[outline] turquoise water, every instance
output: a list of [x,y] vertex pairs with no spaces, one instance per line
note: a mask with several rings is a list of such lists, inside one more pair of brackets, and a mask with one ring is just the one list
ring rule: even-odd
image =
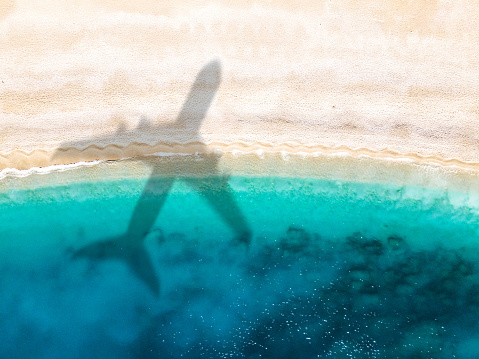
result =
[[[343,182],[308,178],[252,177],[231,176],[227,181],[230,191],[218,190],[225,186],[225,180],[219,177],[179,179],[159,178],[155,180],[156,191],[141,194],[148,178],[59,183],[41,174],[42,186],[17,189],[13,179],[0,192],[0,319],[0,357],[5,358],[177,358],[470,358],[479,357],[479,306],[478,245],[479,215],[472,194],[389,184]],[[153,267],[147,280],[141,272],[148,271],[136,257],[125,254],[129,247],[121,248],[126,257],[116,258],[107,247],[85,256],[83,249],[105,240],[119,238],[126,232],[139,199],[153,204],[163,194],[169,194],[141,243]],[[242,229],[250,234],[249,240],[237,240]],[[233,216],[241,216],[239,227],[230,221]],[[158,284],[158,293],[153,289],[155,280]]]

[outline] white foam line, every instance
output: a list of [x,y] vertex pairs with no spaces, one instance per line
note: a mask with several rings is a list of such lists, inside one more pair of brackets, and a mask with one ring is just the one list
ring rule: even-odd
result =
[[375,160],[381,160],[389,162],[389,161],[394,162],[402,162],[410,164],[412,164],[416,163],[416,161],[410,158],[406,158],[386,157],[376,157],[372,155],[365,154],[361,154],[356,157],[361,158],[363,158]]
[[190,153],[186,153],[160,152],[155,152],[157,153],[143,155],[148,157],[153,156],[151,157],[160,156],[170,157],[175,156],[194,156],[198,155],[198,152],[194,154]]
[[257,155],[261,158],[264,158],[264,153],[279,153],[285,161],[295,157],[313,157],[336,158],[350,158],[367,159],[384,162],[403,163],[416,166],[429,167],[457,172],[461,171],[474,172],[470,170],[466,170],[456,165],[443,165],[430,161],[426,161],[418,163],[414,159],[410,158],[384,157],[378,157],[366,154],[360,154],[356,156],[346,151],[344,151],[329,153],[322,151],[307,152],[303,151],[293,152],[283,150],[273,151],[265,151],[261,149],[257,150],[234,150],[229,152],[236,157],[252,153]]
[[[80,162],[64,165],[52,165],[44,167],[33,167],[29,169],[24,170],[20,170],[13,168],[7,168],[0,171],[0,180],[1,180],[7,177],[26,177],[33,174],[48,174],[54,172],[61,172],[81,167],[91,167],[104,162],[106,162],[109,160],[95,160],[97,161]],[[188,153],[157,152],[157,153],[142,155],[145,156],[163,156],[167,157],[172,156],[195,156],[199,153],[194,154]],[[121,161],[136,158],[134,157],[127,157],[114,161]]]
[[[54,172],[61,172],[81,167],[91,167],[107,161],[108,160],[95,160],[97,161],[80,162],[64,165],[53,165],[45,167],[35,167],[24,170],[20,170],[13,168],[7,168],[0,171],[0,180],[9,177],[26,177],[32,174],[48,174]],[[300,152],[291,152],[283,150],[275,151],[264,151],[263,149],[251,150],[248,151],[242,150],[223,151],[218,149],[213,152],[220,155],[230,153],[235,157],[248,154],[255,154],[259,157],[264,158],[265,153],[279,153],[282,157],[286,161],[296,156],[301,157],[334,157],[339,158],[350,157],[354,157],[350,152],[344,152],[326,153],[322,151],[308,152],[298,151]],[[365,154],[361,154],[356,158],[370,159],[389,162],[399,162],[439,169],[446,169],[453,172],[465,171],[455,165],[444,166],[433,162],[425,162],[418,164],[412,159],[408,158],[403,158],[387,157],[379,158]],[[142,155],[147,157],[162,156],[168,157],[179,156],[199,156],[198,152],[194,154],[190,153],[162,152],[155,152],[157,153]],[[123,158],[116,161],[121,161],[134,158],[136,157]]]
[[80,167],[91,167],[106,161],[100,160],[95,161],[87,162],[80,162],[71,164],[63,165],[53,165],[45,167],[35,167],[25,170],[20,170],[13,168],[7,168],[0,171],[0,180],[9,177],[26,177],[33,174],[48,174],[54,172],[61,172],[73,169]]
[[265,154],[274,153],[279,153],[283,158],[287,159],[294,156],[299,157],[353,157],[353,155],[348,152],[341,152],[327,153],[323,151],[306,152],[304,151],[292,152],[285,150],[268,150],[266,151],[262,149],[258,149],[254,150],[238,150],[226,151],[235,156],[246,154],[255,154],[262,158],[263,158]]

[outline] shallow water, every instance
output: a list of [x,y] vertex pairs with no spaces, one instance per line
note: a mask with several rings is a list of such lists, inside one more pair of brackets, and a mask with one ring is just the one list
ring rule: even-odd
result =
[[[478,245],[479,215],[474,194],[392,184],[360,183],[308,178],[256,177],[231,176],[228,181],[234,199],[222,198],[230,192],[218,191],[225,182],[219,177],[178,179],[174,182],[143,244],[153,265],[159,288],[158,296],[124,261],[111,259],[106,249],[92,257],[77,256],[79,249],[109,238],[118,238],[126,232],[147,178],[117,180],[58,182],[58,174],[38,175],[43,185],[17,188],[14,180],[3,186],[0,195],[0,287],[2,299],[0,303],[0,357],[33,358],[100,358],[236,357],[259,358],[469,358],[479,356],[479,306]],[[251,233],[251,241],[238,241],[238,229],[225,220],[231,213],[242,216]],[[154,184],[158,190],[141,197],[156,201],[172,179],[159,177]],[[228,214],[223,213],[232,203],[238,206]],[[215,201],[207,201],[214,194]]]

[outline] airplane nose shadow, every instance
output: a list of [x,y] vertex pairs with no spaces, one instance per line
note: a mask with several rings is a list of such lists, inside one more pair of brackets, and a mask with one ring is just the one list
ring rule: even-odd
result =
[[[79,249],[74,252],[72,258],[85,258],[95,261],[114,259],[122,261],[131,269],[132,273],[148,287],[155,296],[159,296],[160,290],[159,280],[150,257],[144,245],[145,236],[151,231],[154,223],[164,204],[172,185],[180,176],[164,177],[165,169],[161,167],[161,162],[145,158],[140,159],[152,167],[152,172],[135,207],[125,234],[121,236],[96,241]],[[208,176],[194,179],[186,177],[182,178],[200,193],[235,233],[234,243],[243,244],[248,248],[251,241],[251,231],[244,215],[235,200],[228,182],[228,176],[220,175],[218,167],[219,156],[213,153],[204,145],[200,144],[204,159],[201,163],[200,173]],[[174,124],[164,125],[158,129],[183,131],[198,142],[203,144],[199,130],[221,82],[221,64],[215,60],[204,66],[197,76]],[[55,154],[53,158],[62,156],[66,152],[63,148],[78,148],[97,141],[115,143],[115,134],[109,136],[72,143],[64,143]],[[140,136],[142,131],[148,130],[149,124],[141,123],[130,135]],[[116,133],[124,133],[124,129]]]

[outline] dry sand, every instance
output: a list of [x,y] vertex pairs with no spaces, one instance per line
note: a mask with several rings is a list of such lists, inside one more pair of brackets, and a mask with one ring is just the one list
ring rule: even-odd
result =
[[[347,151],[354,157],[406,158],[479,171],[479,5],[474,1],[420,1],[372,0],[359,5],[354,0],[316,1],[298,6],[295,1],[265,2],[261,4],[251,1],[181,1],[177,2],[85,0],[74,1],[0,0],[0,168],[26,168],[99,159],[115,159],[158,152],[208,152],[220,148],[226,151],[251,150],[334,153]],[[206,64],[216,59],[222,68],[220,86],[198,133],[171,126],[180,111],[197,74]]]

